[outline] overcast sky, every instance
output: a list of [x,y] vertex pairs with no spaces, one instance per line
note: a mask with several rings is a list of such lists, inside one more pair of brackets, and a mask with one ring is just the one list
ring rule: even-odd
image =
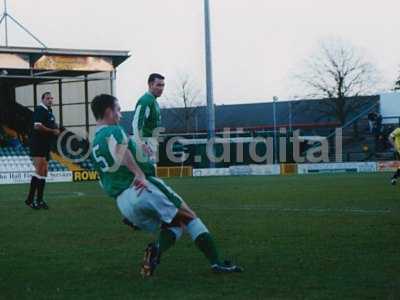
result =
[[[299,1],[291,0],[268,1],[264,0],[211,0],[215,100],[216,104],[245,103],[267,101],[276,95],[281,99],[288,99],[297,93],[290,76],[299,70],[303,61],[314,52],[320,39],[341,38],[363,49],[364,54],[380,70],[384,87],[390,87],[400,72],[400,17],[400,0],[303,0]],[[123,109],[132,109],[137,99],[146,89],[146,80],[149,73],[158,72],[167,75],[167,94],[173,91],[178,73],[186,73],[193,77],[200,88],[204,88],[203,0],[84,0],[34,0],[8,0],[9,12],[32,31],[50,47],[63,48],[130,50],[133,56],[118,68],[117,94],[121,101]],[[10,30],[10,44],[20,46],[37,46],[28,37],[12,26]]]

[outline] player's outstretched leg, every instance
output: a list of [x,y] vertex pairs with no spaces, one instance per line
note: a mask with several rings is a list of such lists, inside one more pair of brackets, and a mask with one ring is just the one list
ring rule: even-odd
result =
[[172,224],[163,224],[156,244],[159,248],[160,254],[161,255],[169,249],[174,245],[176,241],[180,239],[183,233],[183,229],[178,225]]
[[391,179],[391,183],[392,185],[396,185],[398,177],[400,177],[400,168],[398,168],[394,175],[393,175]]
[[223,273],[242,272],[241,268],[232,264],[220,260],[217,248],[213,239],[207,228],[201,220],[191,208],[170,188],[157,178],[151,177],[148,179],[155,187],[150,194],[143,194],[150,197],[146,201],[140,203],[152,203],[152,209],[156,208],[157,213],[161,216],[162,221],[171,220],[171,215],[173,214],[172,220],[162,226],[158,240],[146,248],[142,269],[142,276],[151,276],[160,261],[160,256],[166,251],[173,246],[182,233],[182,228],[186,229],[197,247],[205,256],[209,262],[211,267],[214,272]]
[[178,225],[173,224],[173,222],[170,224],[162,224],[162,225],[157,241],[153,243],[149,244],[145,250],[142,267],[140,272],[143,277],[148,277],[153,275],[156,268],[160,263],[161,257],[162,254],[172,247],[175,243],[181,236],[183,232],[182,228]]
[[141,266],[140,274],[144,277],[149,277],[153,275],[156,268],[159,262],[159,258],[160,254],[159,249],[155,243],[150,243],[145,250],[142,267]]
[[200,218],[196,218],[187,223],[187,230],[191,236],[192,239],[195,243],[198,248],[205,256],[208,260],[211,266],[213,272],[218,273],[232,273],[241,272],[244,270],[242,268],[227,261],[222,262],[219,257],[218,251],[214,241],[212,237],[207,228],[201,220]]
[[226,261],[224,262],[220,260],[219,253],[211,234],[205,225],[200,218],[198,218],[194,211],[184,202],[182,202],[181,208],[180,208],[176,217],[177,221],[185,225],[187,230],[198,249],[202,252],[209,262],[211,267],[214,272],[219,273],[225,273],[242,272],[243,269]]
[[173,246],[177,240],[182,236],[182,228],[173,224],[185,224],[187,232],[188,232],[198,249],[202,252],[209,262],[213,272],[218,273],[232,273],[243,272],[242,268],[227,261],[221,261],[219,255],[217,248],[213,239],[207,228],[201,220],[188,207],[184,203],[171,224],[163,224],[157,242],[149,244],[145,251],[141,273],[142,277],[148,277],[153,275],[156,268],[160,262],[161,255]]

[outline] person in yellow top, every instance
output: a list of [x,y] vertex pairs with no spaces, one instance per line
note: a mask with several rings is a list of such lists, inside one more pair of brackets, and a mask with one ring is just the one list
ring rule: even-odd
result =
[[[398,154],[399,157],[400,155],[400,127],[397,127],[389,136],[389,140],[390,142],[394,147]],[[391,181],[392,185],[395,185],[397,183],[397,179],[400,175],[400,166],[392,177]]]

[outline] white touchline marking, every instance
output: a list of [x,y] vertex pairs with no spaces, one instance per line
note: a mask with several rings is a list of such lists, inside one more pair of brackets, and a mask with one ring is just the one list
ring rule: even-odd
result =
[[196,205],[195,208],[207,209],[220,210],[262,210],[266,211],[289,212],[300,212],[323,213],[357,213],[372,214],[376,213],[383,214],[391,213],[393,211],[390,209],[372,209],[350,208],[339,209],[333,208],[292,208],[276,207],[257,205],[251,205],[223,207],[219,206],[208,206]]
[[81,192],[55,192],[51,193],[47,193],[45,196],[45,198],[47,194],[48,198],[58,199],[69,198],[74,198],[86,196],[90,196],[85,193]]
[[[88,196],[97,196],[97,194],[87,194],[83,192],[46,192],[44,195],[44,197],[55,198],[70,198]],[[16,192],[18,193],[8,193],[8,195],[19,196],[22,194],[20,193]]]
[[[342,213],[365,214],[389,214],[395,212],[391,209],[374,209],[352,208],[345,208],[341,209],[337,208],[290,208],[261,205],[242,205],[225,207],[221,206],[211,205],[191,205],[195,209],[203,209],[222,210],[220,211],[226,210],[230,211],[235,210],[248,210],[246,211],[256,210],[276,212],[280,212],[317,213]],[[55,199],[75,198],[84,197],[97,197],[102,198],[106,196],[100,193],[71,192],[50,192],[45,194],[50,198]],[[13,195],[20,195],[20,193],[10,193]]]

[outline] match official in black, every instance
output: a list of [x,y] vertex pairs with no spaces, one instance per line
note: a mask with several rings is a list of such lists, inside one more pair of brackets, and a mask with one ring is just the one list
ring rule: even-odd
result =
[[57,125],[51,108],[54,100],[50,92],[45,92],[41,98],[41,104],[35,108],[33,115],[33,128],[30,143],[30,154],[33,160],[35,168],[35,173],[32,177],[31,180],[29,193],[25,203],[27,205],[34,209],[41,209],[39,208],[47,209],[49,208],[47,204],[43,199],[43,195],[48,171],[48,162],[50,158],[50,151],[53,143],[55,143],[56,139],[60,132]]

